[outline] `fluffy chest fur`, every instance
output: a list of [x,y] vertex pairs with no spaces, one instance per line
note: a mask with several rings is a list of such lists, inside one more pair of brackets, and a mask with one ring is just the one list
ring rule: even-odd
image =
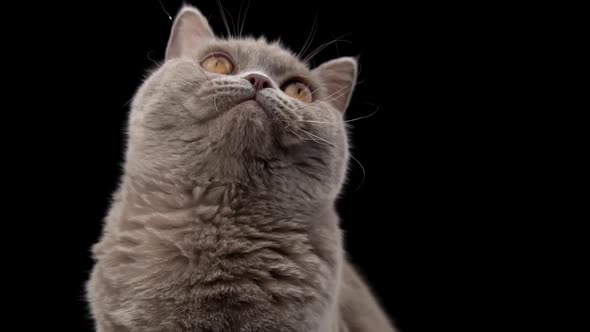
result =
[[[120,193],[108,221],[113,225],[94,250],[100,263],[95,272],[103,287],[114,290],[116,294],[109,302],[111,306],[112,324],[154,326],[154,331],[194,331],[219,330],[218,321],[225,321],[223,331],[232,331],[231,326],[242,326],[243,331],[300,330],[303,325],[311,331],[318,328],[318,320],[310,320],[309,315],[333,310],[339,268],[341,264],[340,237],[334,214],[328,209],[312,214],[319,218],[311,223],[309,211],[302,213],[287,211],[274,199],[263,194],[248,197],[240,185],[209,183],[186,191],[184,197],[177,194],[172,197],[160,194],[137,194],[130,191],[139,189],[137,184]],[[293,305],[300,306],[306,310],[286,310]],[[263,315],[268,318],[251,321],[250,317]],[[150,192],[142,187],[140,192]]]

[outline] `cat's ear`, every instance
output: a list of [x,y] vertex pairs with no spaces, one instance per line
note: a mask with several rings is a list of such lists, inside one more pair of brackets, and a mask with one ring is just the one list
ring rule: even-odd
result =
[[337,109],[342,112],[344,112],[348,106],[356,83],[358,67],[356,59],[351,57],[342,57],[324,63],[317,67],[313,71],[320,80],[326,94],[326,99]]
[[205,40],[215,38],[206,18],[194,7],[185,5],[178,14],[175,19],[168,42],[165,59],[167,60],[188,55]]

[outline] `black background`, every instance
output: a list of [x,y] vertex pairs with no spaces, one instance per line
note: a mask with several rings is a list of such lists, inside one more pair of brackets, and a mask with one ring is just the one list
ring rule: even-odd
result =
[[[270,1],[252,0],[244,24],[244,34],[281,40],[297,53],[303,45],[317,16],[317,33],[311,45],[311,50],[342,35],[346,41],[331,45],[314,58],[315,65],[338,56],[360,56],[360,77],[346,118],[352,119],[376,113],[368,118],[352,122],[352,154],[364,168],[365,175],[357,162],[351,160],[348,184],[338,205],[350,258],[358,265],[386,310],[403,332],[469,328],[470,320],[456,305],[469,307],[475,292],[467,296],[459,291],[480,275],[495,273],[478,267],[484,253],[472,254],[497,226],[499,207],[517,203],[510,197],[497,195],[495,190],[503,185],[505,169],[510,166],[502,159],[493,158],[507,128],[492,128],[500,115],[493,95],[487,94],[494,82],[475,79],[500,69],[499,60],[505,55],[481,40],[491,41],[487,29],[479,24],[487,8],[455,8],[449,5],[403,4],[384,1]],[[51,247],[58,257],[49,275],[66,286],[58,291],[64,318],[77,331],[92,331],[83,289],[91,268],[90,247],[97,241],[112,193],[120,175],[129,102],[148,70],[162,60],[172,22],[163,8],[173,17],[181,5],[181,1],[127,0],[84,2],[52,8],[45,19],[48,30],[37,30],[35,48],[47,54],[51,75],[44,87],[58,107],[48,117],[53,124],[47,136],[53,139],[49,157],[42,157],[55,183],[47,195],[53,204],[46,216],[60,215],[59,222],[51,225]],[[192,1],[202,11],[218,34],[225,36],[226,32],[216,1]],[[223,0],[222,4],[236,24],[241,9],[243,13],[248,2]],[[56,193],[58,188],[70,193],[64,197]],[[471,9],[471,15],[458,14]]]

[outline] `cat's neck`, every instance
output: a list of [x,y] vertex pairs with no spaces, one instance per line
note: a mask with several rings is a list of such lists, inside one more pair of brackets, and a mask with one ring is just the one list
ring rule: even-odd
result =
[[253,186],[235,182],[208,181],[189,185],[177,185],[140,181],[128,178],[123,182],[120,194],[127,216],[147,215],[152,214],[182,214],[183,211],[204,222],[214,222],[223,219],[231,219],[239,222],[247,219],[249,223],[258,223],[263,224],[291,220],[299,220],[303,222],[333,209],[333,202],[296,199],[291,195],[288,188],[271,188],[260,186]]

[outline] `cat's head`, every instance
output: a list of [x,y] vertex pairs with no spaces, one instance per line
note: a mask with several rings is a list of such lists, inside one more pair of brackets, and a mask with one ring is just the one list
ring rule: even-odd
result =
[[295,194],[299,191],[315,199],[335,197],[343,181],[348,158],[346,130],[343,115],[349,103],[357,74],[356,60],[348,57],[332,60],[312,69],[295,55],[277,43],[269,43],[262,39],[222,39],[215,36],[205,18],[196,8],[186,6],[180,11],[173,25],[167,48],[165,61],[143,84],[134,98],[129,124],[129,141],[126,169],[128,174],[146,178],[158,177],[161,182],[174,181],[189,185],[214,179],[223,182],[236,182],[264,186],[278,186]]

